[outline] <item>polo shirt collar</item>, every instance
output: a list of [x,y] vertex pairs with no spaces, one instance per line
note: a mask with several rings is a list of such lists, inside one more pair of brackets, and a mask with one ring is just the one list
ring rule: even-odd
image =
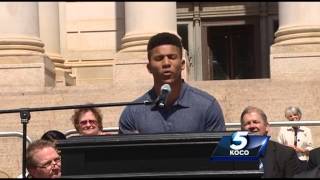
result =
[[[183,79],[182,85],[178,99],[174,102],[173,106],[179,106],[186,107],[190,107],[192,104],[189,97],[188,96],[188,89],[191,87],[186,83],[185,83]],[[149,90],[147,99],[150,101],[155,102],[155,101],[157,98],[156,91],[155,93],[154,86],[153,88]]]

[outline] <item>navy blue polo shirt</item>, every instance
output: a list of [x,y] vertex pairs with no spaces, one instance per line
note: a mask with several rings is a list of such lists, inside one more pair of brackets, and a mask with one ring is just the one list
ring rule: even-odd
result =
[[[169,109],[162,109],[154,105],[137,105],[127,106],[122,113],[119,122],[119,134],[142,133],[159,133],[182,132],[197,132],[220,131],[226,131],[223,113],[219,104],[215,98],[207,93],[191,86],[184,82],[181,89],[179,97]],[[157,96],[153,88],[142,96],[133,102],[155,101]]]

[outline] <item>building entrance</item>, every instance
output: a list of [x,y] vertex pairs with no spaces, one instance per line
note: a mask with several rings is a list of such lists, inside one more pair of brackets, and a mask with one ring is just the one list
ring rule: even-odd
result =
[[254,25],[234,25],[232,26],[211,26],[207,27],[207,35],[208,51],[209,55],[208,60],[212,62],[208,63],[210,67],[208,67],[207,79],[219,80],[234,79],[248,79],[255,78],[255,64],[254,59],[255,55],[254,46]]

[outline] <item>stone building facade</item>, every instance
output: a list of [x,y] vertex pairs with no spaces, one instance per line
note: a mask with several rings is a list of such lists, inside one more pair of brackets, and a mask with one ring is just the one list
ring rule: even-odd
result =
[[[146,45],[150,37],[156,33],[166,31],[176,33],[182,38],[185,49],[184,58],[188,61],[186,70],[183,75],[187,82],[214,95],[221,104],[227,123],[238,122],[241,111],[248,105],[257,106],[265,110],[270,121],[284,121],[284,109],[288,106],[299,106],[303,112],[303,120],[319,120],[320,84],[318,79],[320,70],[320,2],[315,2],[0,2],[0,22],[2,26],[0,32],[0,110],[24,108],[74,105],[88,103],[129,102],[141,95],[152,86],[152,77],[146,69]],[[64,132],[73,129],[70,119],[73,110],[33,112],[28,125],[28,135],[33,141],[50,129],[56,129]],[[3,136],[0,140],[0,171],[14,178],[21,173],[21,138]],[[0,132],[22,132],[19,114],[0,114]],[[104,127],[116,127],[123,107],[102,108],[104,119]],[[320,146],[320,139],[316,138],[318,134],[318,127],[312,127],[315,145]],[[279,128],[272,128],[270,135],[275,138]]]

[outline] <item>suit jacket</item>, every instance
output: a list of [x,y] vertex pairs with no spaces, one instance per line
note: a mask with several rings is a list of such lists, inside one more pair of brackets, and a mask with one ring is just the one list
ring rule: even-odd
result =
[[294,174],[294,178],[320,178],[320,165],[317,166],[311,170],[305,171],[299,174],[295,175]]
[[320,165],[320,147],[316,148],[310,151],[309,154],[308,169],[310,170],[314,168],[319,165]]
[[264,157],[261,158],[263,165],[264,170],[264,174],[263,176],[264,178],[285,177],[293,177],[294,174],[300,173],[303,169],[300,168],[300,162],[298,157],[294,149],[276,142],[274,141],[269,141],[268,144]]

